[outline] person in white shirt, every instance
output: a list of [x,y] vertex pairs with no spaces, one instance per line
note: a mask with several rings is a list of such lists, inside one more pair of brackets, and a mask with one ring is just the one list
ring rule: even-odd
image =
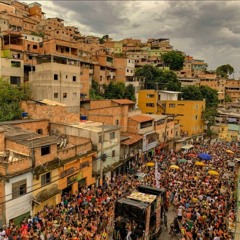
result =
[[180,205],[177,211],[178,220],[181,221],[182,220],[183,212],[184,208],[183,210],[183,206]]

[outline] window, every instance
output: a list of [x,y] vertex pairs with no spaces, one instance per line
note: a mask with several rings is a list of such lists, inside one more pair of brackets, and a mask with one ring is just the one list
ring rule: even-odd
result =
[[20,181],[19,181],[12,184],[12,198],[14,199],[24,195],[27,193],[27,180],[25,179]]
[[147,128],[148,127],[152,127],[152,121],[150,121],[146,122],[140,123],[140,129]]
[[111,132],[110,135],[110,140],[114,139],[115,137],[115,132]]
[[178,106],[185,106],[185,104],[178,104]]
[[63,93],[63,98],[67,98],[67,93]]
[[51,172],[50,172],[43,174],[41,177],[41,186],[44,186],[50,183],[51,181]]
[[34,37],[32,37],[32,40],[34,40]]
[[16,85],[20,85],[20,80],[21,82],[20,77],[14,76],[10,76],[10,84]]
[[116,120],[115,123],[118,127],[119,124],[119,120]]
[[75,91],[73,94],[73,98],[76,98],[77,97],[77,93]]
[[11,67],[21,67],[21,62],[17,61],[11,61]]
[[43,129],[37,129],[37,133],[39,134],[43,134]]
[[66,79],[68,79],[68,75],[66,75]]
[[199,119],[198,118],[197,114],[196,116],[195,114],[195,120]]
[[47,146],[42,146],[41,149],[41,156],[48,155],[50,152],[50,146],[49,145]]
[[175,108],[175,104],[169,104],[169,108]]
[[87,167],[89,167],[90,164],[89,161],[85,161],[82,163],[80,163],[80,169]]
[[154,107],[154,103],[146,103],[146,107]]
[[99,137],[99,143],[102,143],[102,139],[103,139],[101,134]]
[[54,74],[54,80],[58,80],[58,74]]
[[147,94],[147,98],[154,98],[154,94]]
[[37,45],[33,45],[33,49],[37,49]]
[[58,98],[58,93],[54,93],[54,98]]
[[76,82],[76,76],[73,76],[73,82]]
[[112,153],[112,157],[115,157],[115,150],[113,150]]

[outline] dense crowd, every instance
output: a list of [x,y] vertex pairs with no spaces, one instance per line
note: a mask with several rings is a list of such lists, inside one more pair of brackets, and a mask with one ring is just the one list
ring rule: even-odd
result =
[[[235,212],[236,168],[237,164],[236,157],[240,156],[236,145],[231,146],[221,143],[216,143],[212,145],[204,146],[199,145],[187,152],[182,152],[177,154],[173,154],[167,157],[167,162],[177,163],[177,159],[186,159],[186,162],[178,163],[179,169],[169,170],[169,169],[161,171],[161,185],[168,190],[169,202],[169,209],[176,211],[176,218],[172,224],[175,233],[181,235],[181,240],[205,240],[209,239],[214,240],[229,240],[233,239],[234,223],[236,219]],[[200,159],[197,157],[200,153],[207,153],[212,156],[212,160],[201,160],[202,164],[198,167],[196,163]],[[213,171],[214,175],[208,174]]]
[[[235,183],[236,172],[234,167],[229,167],[229,162],[233,160],[239,154],[236,146],[228,146],[222,143],[206,146],[198,144],[191,150],[187,152],[181,151],[177,153],[171,151],[155,155],[161,178],[160,185],[166,189],[168,198],[165,207],[166,211],[176,210],[176,218],[173,224],[174,229],[181,239],[192,240],[203,240],[207,239],[216,240],[228,240],[232,239],[230,224],[235,222]],[[56,206],[45,206],[44,209],[33,216],[23,219],[20,226],[16,226],[13,221],[3,228],[0,229],[0,240],[25,239],[58,240],[62,239],[75,240],[101,240],[110,239],[110,234],[113,229],[114,204],[117,198],[132,190],[142,183],[131,175],[118,175],[106,181],[102,187],[83,187],[74,195],[64,195],[60,204]],[[141,171],[146,170],[148,174],[145,180],[145,184],[154,186],[156,182],[154,168],[148,168],[144,169],[145,163],[141,166]],[[211,161],[202,160],[205,166],[196,166],[197,157],[200,152],[209,153],[212,157]],[[216,170],[220,174],[212,176],[208,174],[208,170]],[[179,169],[170,169],[171,164],[179,165]],[[185,162],[179,163],[177,159],[186,159]],[[225,149],[230,149],[234,154],[227,153]]]

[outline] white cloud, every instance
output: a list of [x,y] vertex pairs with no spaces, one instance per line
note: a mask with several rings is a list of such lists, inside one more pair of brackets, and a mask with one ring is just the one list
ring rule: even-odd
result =
[[220,65],[230,63],[235,69],[235,76],[239,76],[240,29],[239,27],[240,17],[240,1],[52,1],[41,1],[43,9],[46,13],[46,17],[52,17],[56,16],[64,19],[66,24],[78,26],[81,33],[84,35],[94,34],[100,36],[108,34],[115,39],[121,39],[129,37],[145,40],[148,38],[157,38],[168,37],[175,49],[183,51],[196,58],[204,59],[209,64],[209,68],[213,69]]

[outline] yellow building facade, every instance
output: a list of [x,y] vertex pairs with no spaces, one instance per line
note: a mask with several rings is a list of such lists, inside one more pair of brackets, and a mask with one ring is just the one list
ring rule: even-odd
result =
[[161,106],[163,107],[159,107],[159,111],[163,114],[172,115],[174,116],[175,120],[179,122],[180,126],[181,135],[184,136],[191,136],[201,134],[204,132],[204,121],[202,115],[202,113],[205,108],[205,100],[201,101],[178,100],[173,100],[169,101],[161,101]]
[[138,107],[141,109],[142,113],[147,114],[157,114],[157,108],[158,94],[156,90],[152,89],[147,89],[143,90],[140,90],[138,94]]

